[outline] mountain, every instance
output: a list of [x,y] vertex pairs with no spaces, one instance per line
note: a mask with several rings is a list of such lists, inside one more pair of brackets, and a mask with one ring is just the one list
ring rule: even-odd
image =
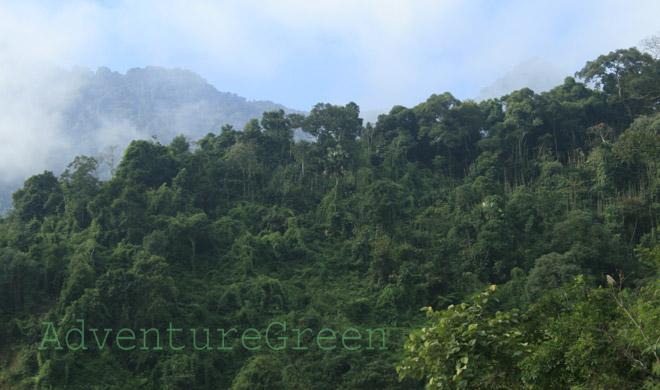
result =
[[[167,143],[178,134],[183,134],[192,139],[200,138],[209,132],[219,132],[222,125],[229,124],[240,130],[252,118],[260,118],[264,111],[283,109],[289,111],[285,106],[268,101],[249,101],[235,94],[219,91],[196,73],[180,69],[168,69],[151,66],[144,68],[132,68],[123,75],[104,67],[99,68],[96,73],[83,69],[73,70],[74,75],[84,81],[76,98],[65,112],[64,121],[68,126],[67,133],[93,148],[104,143],[123,140],[124,133],[131,133],[141,138],[155,136],[159,141]],[[136,138],[132,136],[125,140]]]
[[[21,90],[34,89],[34,93],[22,93],[21,110],[15,110],[13,125],[2,130],[20,150],[18,154],[31,161],[2,160],[0,170],[0,214],[5,214],[11,207],[11,193],[21,186],[26,178],[47,169],[59,174],[76,155],[98,156],[110,153],[119,154],[134,139],[156,139],[162,143],[169,143],[176,135],[183,134],[190,139],[198,139],[210,132],[219,133],[222,126],[228,124],[239,130],[252,118],[260,118],[263,112],[282,109],[289,113],[295,111],[270,101],[250,101],[233,93],[221,92],[196,73],[188,70],[151,66],[144,68],[133,68],[122,74],[103,67],[94,72],[90,69],[78,67],[70,71],[41,67],[38,81],[22,83]],[[40,118],[37,125],[26,125],[25,113]],[[12,101],[12,96],[2,100]]]
[[549,90],[556,86],[561,84],[568,73],[564,71],[547,61],[538,57],[535,57],[521,63],[508,72],[489,86],[482,89],[476,101],[485,100],[491,98],[497,98],[509,94],[514,91],[527,87],[538,93]]

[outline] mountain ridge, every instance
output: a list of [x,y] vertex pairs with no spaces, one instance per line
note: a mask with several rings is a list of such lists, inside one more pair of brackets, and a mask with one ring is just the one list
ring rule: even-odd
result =
[[[77,66],[69,70],[56,67],[40,67],[41,81],[47,83],[35,92],[25,93],[24,104],[24,111],[41,117],[42,128],[31,144],[17,146],[25,149],[21,155],[32,155],[39,152],[45,164],[25,164],[9,161],[2,168],[7,174],[0,181],[0,214],[6,214],[12,207],[11,193],[23,185],[23,180],[46,169],[59,175],[76,156],[83,155],[99,157],[110,149],[116,152],[123,151],[133,139],[155,139],[162,143],[168,143],[181,133],[189,139],[199,139],[209,133],[220,133],[222,125],[230,125],[240,131],[251,118],[259,119],[264,112],[281,109],[287,113],[300,112],[271,101],[251,100],[230,92],[222,92],[195,71],[179,68],[152,66],[131,68],[123,74],[103,66],[94,71],[88,68]],[[26,125],[13,128],[9,136],[19,137],[23,134],[30,134],[35,130]],[[15,112],[15,123],[25,122],[23,114]],[[39,81],[30,81],[30,87],[38,85]]]

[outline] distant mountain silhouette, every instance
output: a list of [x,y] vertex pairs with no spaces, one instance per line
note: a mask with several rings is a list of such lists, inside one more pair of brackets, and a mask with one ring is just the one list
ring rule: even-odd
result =
[[[283,109],[288,113],[296,111],[270,101],[250,101],[233,93],[221,92],[196,73],[181,69],[166,69],[154,66],[143,68],[132,68],[122,75],[103,66],[95,72],[89,69],[78,67],[69,72],[62,69],[47,69],[58,82],[53,85],[43,85],[43,94],[63,103],[56,106],[58,123],[43,123],[48,129],[47,134],[58,140],[59,148],[47,149],[48,165],[39,172],[27,172],[31,175],[41,173],[44,169],[51,170],[58,176],[77,155],[99,156],[110,149],[121,158],[124,148],[134,139],[154,139],[162,143],[169,143],[176,135],[183,134],[190,140],[197,140],[210,132],[219,133],[223,125],[229,124],[240,131],[251,118],[260,118],[265,111]],[[5,214],[11,208],[11,193],[22,186],[22,179],[8,179],[0,177],[0,214]],[[41,111],[53,111],[50,107]]]
[[527,87],[538,93],[549,90],[558,85],[562,84],[564,79],[569,73],[563,71],[552,64],[538,57],[534,57],[518,65],[504,75],[489,86],[482,89],[477,99],[479,101],[491,98],[498,98],[520,89]]
[[150,66],[145,68],[129,69],[124,76],[101,66],[95,73],[85,69],[74,69],[73,76],[83,82],[77,96],[64,115],[64,122],[67,126],[67,133],[72,136],[90,153],[97,146],[114,142],[121,143],[137,138],[150,138],[154,135],[159,142],[167,143],[181,133],[192,139],[197,139],[211,132],[219,133],[222,125],[229,124],[240,131],[250,118],[260,118],[264,111],[281,109],[292,112],[282,105],[267,101],[249,101],[235,94],[219,91],[196,73],[180,69],[168,69]]

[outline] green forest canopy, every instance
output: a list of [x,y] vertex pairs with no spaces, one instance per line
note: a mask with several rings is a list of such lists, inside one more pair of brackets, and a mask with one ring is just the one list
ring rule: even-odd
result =
[[[14,209],[0,224],[0,388],[94,388],[369,389],[466,388],[473,389],[658,388],[660,377],[659,223],[660,61],[632,47],[601,56],[551,91],[539,94],[527,89],[478,103],[458,100],[447,91],[411,108],[396,106],[373,123],[363,124],[358,105],[317,104],[307,116],[270,110],[238,131],[229,125],[192,143],[181,135],[166,146],[155,141],[132,141],[110,180],[100,182],[95,175],[98,159],[79,155],[59,178],[49,171],[29,178],[13,196]],[[59,329],[72,329],[80,319],[97,328],[161,328],[175,322],[179,328],[224,327],[266,329],[273,321],[318,330],[385,329],[389,349],[319,349],[310,341],[308,350],[251,350],[238,347],[228,351],[123,350],[118,348],[78,350],[40,349],[47,321]],[[293,142],[293,129],[301,129],[315,140]]]

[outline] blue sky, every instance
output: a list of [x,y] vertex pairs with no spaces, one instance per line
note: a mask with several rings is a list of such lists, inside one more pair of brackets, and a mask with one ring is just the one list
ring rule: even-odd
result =
[[[396,104],[411,106],[423,101],[431,94],[449,91],[461,99],[478,97],[480,91],[520,63],[534,57],[541,57],[570,74],[582,67],[586,62],[612,50],[637,45],[641,39],[660,31],[660,1],[650,1],[484,1],[417,0],[397,1],[334,0],[329,2],[288,0],[268,1],[151,0],[139,1],[107,0],[24,1],[0,0],[0,57],[9,55],[27,63],[47,61],[69,69],[77,64],[94,69],[105,66],[122,73],[131,68],[152,65],[190,69],[198,73],[221,91],[233,92],[252,100],[271,100],[295,109],[308,110],[317,102],[340,104],[355,100],[364,110],[388,108]],[[0,61],[0,79],[13,77]]]

